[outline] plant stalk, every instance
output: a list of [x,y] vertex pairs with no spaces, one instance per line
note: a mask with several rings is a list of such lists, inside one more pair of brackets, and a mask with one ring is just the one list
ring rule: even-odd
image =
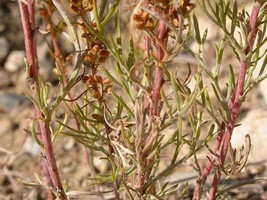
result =
[[[36,58],[36,48],[35,44],[33,31],[34,31],[33,23],[34,19],[34,12],[33,1],[28,1],[28,6],[21,1],[19,1],[19,6],[20,12],[25,41],[26,58],[29,65],[29,68],[27,72],[27,80],[29,84],[31,91],[36,98],[36,87],[40,89],[38,77],[39,76]],[[37,117],[40,130],[40,137],[42,142],[44,146],[44,157],[45,161],[49,174],[50,178],[46,177],[47,183],[52,182],[52,187],[58,192],[57,195],[58,199],[67,200],[67,198],[62,185],[57,166],[52,144],[51,137],[51,133],[49,127],[49,122],[41,120],[45,117],[42,112],[35,106],[36,113],[36,117]],[[56,199],[49,191],[48,198]],[[51,182],[48,180],[51,179]]]
[[[254,5],[251,16],[249,21],[248,28],[248,33],[252,32],[253,35],[250,40],[248,47],[244,51],[244,56],[240,58],[240,70],[235,90],[230,101],[228,106],[230,114],[230,118],[226,126],[226,129],[220,131],[224,134],[222,139],[222,135],[218,135],[217,138],[216,144],[214,148],[214,152],[218,152],[220,149],[220,161],[222,165],[224,164],[233,131],[240,109],[242,103],[240,100],[243,94],[246,74],[248,68],[250,64],[250,59],[247,55],[252,51],[255,39],[258,31],[257,27],[258,21],[258,16],[260,8],[259,5]],[[205,170],[202,173],[195,188],[194,195],[193,199],[196,200],[200,199],[201,189],[201,185],[204,184],[207,177],[210,173],[213,166],[212,161],[214,161],[213,157],[210,162],[206,166]],[[221,176],[221,174],[219,171],[215,171],[214,177],[212,185],[209,194],[209,200],[214,200],[218,187]]]
[[[258,16],[260,8],[259,5],[255,5],[253,8],[249,23],[249,28],[248,26],[249,34],[251,31],[253,35],[249,41],[249,45],[245,51],[245,58],[241,58],[240,65],[240,70],[237,82],[236,90],[235,91],[229,105],[230,117],[229,123],[228,123],[223,142],[220,154],[220,158],[222,165],[225,163],[225,159],[227,154],[229,145],[233,131],[236,120],[240,111],[240,108],[242,103],[240,100],[243,94],[245,81],[245,78],[247,70],[250,65],[250,61],[247,55],[252,51],[255,39],[258,31],[257,27],[258,23]],[[215,199],[215,197],[218,187],[219,181],[222,175],[218,172],[219,173],[215,173],[214,178],[210,192],[209,199],[211,200]]]

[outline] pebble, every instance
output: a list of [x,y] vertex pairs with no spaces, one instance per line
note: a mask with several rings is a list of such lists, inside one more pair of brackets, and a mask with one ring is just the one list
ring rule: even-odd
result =
[[0,48],[1,46],[0,51],[0,63],[3,63],[7,56],[9,52],[10,47],[8,41],[7,42],[6,38],[2,37],[0,37]]
[[12,124],[10,120],[10,119],[7,118],[3,116],[3,118],[1,115],[0,120],[0,128],[1,126],[0,132],[0,136],[7,133],[8,132],[9,132],[12,126]]
[[231,139],[231,143],[234,149],[235,148],[240,149],[243,144],[244,146],[246,134],[249,134],[251,141],[252,145],[250,153],[248,159],[248,161],[253,163],[262,161],[267,159],[267,154],[266,156],[267,148],[266,144],[267,138],[267,133],[266,135],[267,125],[267,110],[262,108],[262,109],[251,110],[245,117],[245,118],[238,122],[241,125],[235,128]]
[[24,96],[16,94],[0,92],[0,110],[2,110],[6,112],[8,112],[13,111],[11,110],[15,108],[19,108],[23,109],[26,106],[30,104],[30,102],[26,96]]
[[108,161],[104,159],[100,159],[102,158],[98,156],[94,156],[93,160],[94,162],[95,167],[99,172],[101,174],[105,174],[108,170],[109,168]]
[[7,59],[4,65],[5,69],[9,72],[15,72],[24,67],[25,66],[24,59],[25,55],[24,51],[20,50],[15,50],[11,52],[7,58]]
[[0,89],[2,89],[10,86],[12,82],[11,79],[10,75],[6,70],[2,69],[0,69]]
[[252,165],[248,166],[248,170],[250,174],[254,176],[258,175],[259,176],[263,174],[265,170],[265,166],[264,165],[256,164],[257,165]]
[[75,140],[72,138],[70,138],[66,143],[65,142],[63,147],[66,151],[70,151],[74,148],[75,144]]
[[24,144],[23,149],[25,153],[28,153],[34,156],[35,157],[39,156],[40,148],[37,143],[33,140],[31,136],[29,136]]

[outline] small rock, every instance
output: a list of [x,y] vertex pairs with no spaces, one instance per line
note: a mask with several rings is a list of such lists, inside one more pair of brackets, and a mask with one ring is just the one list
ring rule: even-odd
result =
[[249,178],[250,173],[248,169],[246,167],[242,169],[241,172],[233,176],[232,175],[232,179],[245,179]]
[[248,159],[249,162],[259,162],[265,160],[266,160],[267,156],[266,157],[267,148],[266,144],[267,138],[266,129],[267,131],[267,110],[265,109],[258,109],[256,110],[252,110],[245,116],[246,117],[239,122],[237,123],[241,124],[241,125],[235,128],[231,139],[231,143],[234,149],[235,148],[240,149],[243,144],[244,146],[245,140],[245,138],[248,133],[250,137],[252,145],[250,153]]
[[104,174],[108,171],[109,167],[108,161],[104,159],[100,159],[102,158],[98,156],[94,156],[94,159],[93,157],[95,167],[99,172],[100,174]]
[[239,200],[244,199],[248,199],[249,195],[249,192],[247,191],[241,191],[243,192],[238,191],[236,198],[237,199]]
[[12,81],[11,80],[10,74],[5,70],[4,69],[0,69],[0,89],[5,88],[11,85]]
[[75,140],[72,138],[71,138],[64,144],[63,148],[67,151],[68,151],[72,150],[75,145]]
[[39,154],[40,147],[38,145],[32,138],[33,137],[28,137],[25,143],[23,148],[24,150],[24,152],[28,153],[34,156],[35,157],[37,157]]
[[263,165],[252,165],[248,166],[249,175],[250,174],[254,176],[258,175],[259,176],[263,174],[265,170],[265,166]]
[[10,47],[8,42],[4,37],[0,37],[0,48],[1,46],[0,51],[0,64],[3,63],[7,56],[9,52]]
[[0,136],[7,133],[11,128],[12,127],[12,123],[11,123],[10,119],[1,116],[0,119],[0,128],[1,126],[0,132]]
[[19,110],[20,110],[24,108],[26,106],[30,104],[30,102],[26,96],[19,95],[10,93],[6,93],[0,92],[0,110],[7,112],[13,111],[11,110],[15,108]]
[[14,50],[16,51],[12,51],[9,55],[4,65],[5,69],[9,72],[15,72],[22,68],[25,65],[24,60],[25,55],[24,51],[18,50]]

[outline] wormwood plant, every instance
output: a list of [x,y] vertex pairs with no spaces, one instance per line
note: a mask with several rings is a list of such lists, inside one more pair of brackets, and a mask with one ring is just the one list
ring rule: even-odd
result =
[[[206,191],[210,190],[207,198],[212,199],[225,197],[229,189],[239,186],[218,185],[222,176],[229,177],[239,172],[244,167],[251,146],[249,136],[247,136],[247,144],[238,156],[231,147],[230,141],[242,104],[252,88],[265,78],[264,70],[267,61],[265,53],[260,50],[266,42],[265,32],[266,28],[266,4],[255,3],[251,14],[246,12],[244,8],[239,8],[236,1],[224,0],[209,1],[205,0],[198,0],[196,4],[188,0],[139,0],[127,5],[122,1],[71,0],[64,4],[58,0],[49,0],[37,1],[38,13],[34,8],[34,0],[20,1],[19,3],[25,39],[26,55],[26,75],[31,91],[30,99],[35,106],[36,118],[32,127],[32,133],[42,152],[44,181],[38,180],[40,185],[47,189],[47,199],[67,199],[73,196],[77,198],[81,195],[95,195],[104,200],[106,193],[113,193],[114,199],[163,199],[173,195],[177,199],[182,199],[191,194],[186,184],[172,184],[164,180],[180,165],[190,159],[194,160],[196,169],[199,173],[192,199],[205,198]],[[59,135],[66,135],[74,138],[83,145],[85,154],[91,173],[88,178],[89,186],[80,191],[73,191],[63,187],[53,150],[53,141],[57,140]],[[48,84],[43,80],[38,71],[38,63],[36,58],[35,27],[34,18],[39,13],[47,30],[40,31],[46,38],[50,54],[55,60],[54,72],[58,78],[58,93],[50,93]],[[215,66],[207,66],[204,49],[207,35],[210,30],[200,33],[197,17],[191,13],[197,5],[203,12],[222,32],[221,41],[215,45]],[[190,64],[186,65],[190,74],[182,75],[180,69],[174,58],[182,52],[189,54],[198,61],[196,72],[192,72]],[[93,155],[100,154],[110,165],[109,173],[98,175],[94,169]],[[239,64],[225,66],[223,58],[224,48],[230,46]],[[58,43],[60,37],[65,37],[73,46],[73,51],[67,55],[63,53],[65,46]],[[204,170],[199,164],[198,157],[203,148],[208,148],[209,152]],[[171,153],[167,168],[160,168],[163,154],[169,149]],[[122,25],[125,10],[132,13],[129,27]],[[54,120],[54,113],[59,109],[65,109],[65,117]],[[195,52],[191,49],[189,43],[193,39],[199,44],[199,51]],[[222,68],[229,73],[227,84],[222,83]],[[205,184],[208,174],[214,176],[212,184]],[[257,65],[261,58],[265,59],[262,66]],[[255,68],[260,68],[259,74],[255,75]],[[190,130],[185,129],[187,123]],[[209,81],[203,81],[205,76]],[[231,159],[226,159],[228,153]],[[222,92],[225,87],[227,92]],[[214,148],[209,147],[214,143]]]

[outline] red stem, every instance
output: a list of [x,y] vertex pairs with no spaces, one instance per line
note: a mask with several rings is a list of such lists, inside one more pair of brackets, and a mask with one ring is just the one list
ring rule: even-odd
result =
[[[214,148],[214,152],[217,152],[221,145],[220,156],[220,160],[222,165],[224,164],[228,150],[229,144],[233,131],[236,120],[240,111],[241,103],[239,98],[242,97],[244,89],[245,79],[247,69],[250,64],[249,58],[246,57],[251,51],[253,47],[256,36],[258,31],[257,26],[258,20],[262,19],[258,19],[259,9],[260,9],[258,5],[255,5],[253,8],[249,23],[248,32],[253,32],[253,35],[249,41],[249,45],[244,52],[245,56],[241,58],[240,63],[240,70],[235,91],[233,94],[229,104],[230,119],[226,126],[226,130],[222,130],[221,132],[224,133],[224,137],[222,141],[222,135],[217,135],[217,141],[219,141],[219,144],[216,144]],[[195,189],[194,196],[194,200],[200,199],[200,193],[201,188],[200,185],[203,185],[213,166],[212,162],[210,160],[205,169],[202,173],[200,178],[198,180],[198,184]],[[215,172],[213,182],[211,187],[209,196],[209,200],[214,200],[218,187],[221,176],[220,171]]]
[[[34,11],[34,6],[33,1],[29,1],[27,7],[23,2],[19,1],[19,9],[20,9],[22,25],[24,34],[26,55],[27,61],[29,65],[29,77],[31,80],[29,84],[33,94],[36,96],[35,87],[39,87],[38,73],[38,69],[36,59],[35,44],[33,31]],[[46,182],[51,184],[50,180],[52,181],[52,185],[59,194],[58,198],[63,200],[67,200],[67,198],[63,188],[56,163],[55,157],[51,140],[51,135],[49,127],[49,123],[42,120],[38,120],[41,135],[40,137],[44,146],[44,156],[46,164],[50,177],[51,178],[46,177]],[[44,117],[43,113],[36,107],[36,113],[37,119],[43,119]],[[51,196],[51,194],[49,191],[48,198],[54,199],[54,196]],[[45,168],[44,172],[47,170]]]
[[[163,80],[163,66],[160,65],[162,64],[157,63],[156,65],[154,81],[152,97],[153,104],[152,107],[152,115],[154,116],[158,116],[159,114],[159,108],[160,94],[160,90],[162,86]],[[162,41],[165,45],[167,42],[167,35],[168,29],[164,21],[161,20],[159,23],[158,35],[158,39]],[[158,44],[156,44],[156,57],[160,60],[162,60],[164,56],[164,52],[160,45]],[[166,13],[163,13],[164,16],[166,16]]]
[[31,76],[34,80],[37,80],[38,76],[38,70],[36,66],[35,58],[34,43],[33,32],[32,25],[30,21],[29,11],[27,6],[23,3],[20,1],[19,0],[19,5],[21,16],[21,18],[23,29],[25,41],[26,57],[30,67],[30,72],[29,72]]
[[[213,164],[214,158],[212,155],[211,157],[208,162],[208,163],[202,172],[200,178],[199,178],[195,187],[194,195],[193,199],[196,200],[200,199],[200,197],[202,190],[203,185],[205,182],[213,167]],[[218,152],[221,146],[221,144],[223,137],[225,127],[223,123],[221,130],[218,134],[216,140],[214,144],[213,152]]]
[[[45,184],[48,186],[52,187],[53,185],[52,181],[50,177],[50,175],[48,170],[47,165],[44,159],[41,160],[42,168],[43,175],[45,179]],[[53,190],[47,190],[47,197],[45,197],[49,200],[53,200],[57,198],[56,197],[52,191]]]

